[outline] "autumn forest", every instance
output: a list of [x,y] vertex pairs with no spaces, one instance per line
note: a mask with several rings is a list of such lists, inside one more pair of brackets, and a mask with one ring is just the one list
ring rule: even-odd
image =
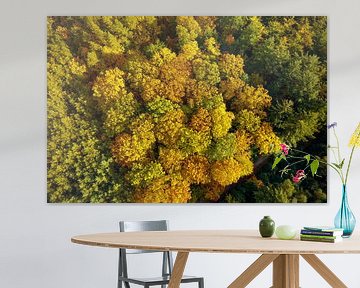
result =
[[47,99],[48,111],[47,178],[48,202],[57,203],[318,203],[327,201],[326,168],[320,167],[316,177],[309,177],[299,184],[293,182],[290,175],[284,175],[271,169],[275,154],[283,143],[326,159],[327,149],[326,119],[327,115],[327,17],[255,17],[246,16],[226,17],[204,16],[97,16],[69,17],[48,17]]

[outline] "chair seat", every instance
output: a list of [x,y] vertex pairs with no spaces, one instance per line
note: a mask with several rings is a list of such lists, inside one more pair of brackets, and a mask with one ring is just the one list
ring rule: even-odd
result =
[[[131,277],[133,278],[119,277],[120,280],[127,282],[136,284],[141,285],[147,284],[154,285],[168,284],[168,283],[170,280],[170,276],[166,276],[162,277],[157,277],[141,278]],[[181,283],[194,282],[201,279],[201,277],[199,277],[183,275],[181,282]]]

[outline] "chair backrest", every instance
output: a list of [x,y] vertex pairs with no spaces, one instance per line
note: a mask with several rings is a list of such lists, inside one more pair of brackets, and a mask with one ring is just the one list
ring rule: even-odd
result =
[[[166,220],[157,220],[155,221],[121,221],[119,222],[120,228],[120,232],[128,232],[147,231],[167,231],[169,228],[168,221]],[[143,250],[131,249],[130,249],[126,249],[126,254],[130,254],[151,253],[155,253],[160,251]]]
[[[139,250],[135,249],[119,249],[119,276],[123,276],[128,277],[127,266],[127,259],[126,255],[129,254],[152,253],[159,253],[159,252],[163,253],[162,274],[164,276],[172,273],[173,261],[171,253],[168,251],[165,252],[161,251]],[[126,232],[149,231],[166,231],[170,228],[167,220],[158,220],[156,221],[119,221],[120,228],[120,232]]]

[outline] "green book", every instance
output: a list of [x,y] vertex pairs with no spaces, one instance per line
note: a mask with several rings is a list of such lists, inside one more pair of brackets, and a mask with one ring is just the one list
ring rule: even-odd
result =
[[333,236],[317,235],[312,235],[304,234],[300,234],[301,237],[306,238],[322,239],[332,239],[343,238],[340,236]]
[[307,237],[300,236],[301,241],[308,241],[319,242],[330,243],[334,243],[341,242],[342,241],[342,237],[337,237],[334,239],[321,238]]

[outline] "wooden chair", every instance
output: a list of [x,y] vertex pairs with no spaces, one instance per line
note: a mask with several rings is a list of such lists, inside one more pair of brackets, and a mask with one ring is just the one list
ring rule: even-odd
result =
[[[118,282],[118,288],[122,288],[122,284],[124,283],[125,288],[130,288],[130,283],[140,285],[145,288],[149,288],[151,286],[161,286],[161,288],[165,288],[169,282],[173,266],[173,260],[171,252],[167,251],[166,252],[145,250],[125,249],[119,249]],[[162,268],[162,275],[159,277],[146,278],[130,277],[128,276],[127,261],[127,254],[140,254],[143,253],[163,253]],[[158,221],[120,221],[120,232],[149,231],[168,231],[168,220],[160,220]],[[183,275],[181,283],[190,283],[197,282],[199,288],[204,288],[204,280],[202,277],[188,276]]]

